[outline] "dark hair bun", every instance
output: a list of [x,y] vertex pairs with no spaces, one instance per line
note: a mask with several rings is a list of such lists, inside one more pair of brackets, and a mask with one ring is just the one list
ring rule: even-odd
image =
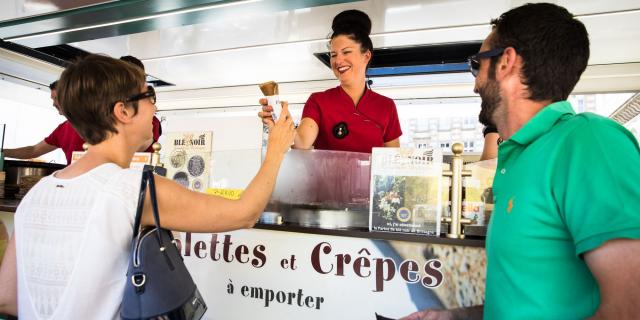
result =
[[371,32],[372,24],[369,16],[365,13],[359,10],[352,10],[354,9],[341,12],[334,17],[332,24],[332,28],[334,35],[341,34],[346,34],[363,33],[368,36]]

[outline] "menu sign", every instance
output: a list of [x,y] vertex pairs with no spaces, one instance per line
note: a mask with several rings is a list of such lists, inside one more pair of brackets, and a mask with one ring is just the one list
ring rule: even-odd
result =
[[203,234],[181,233],[177,240],[178,248],[209,309],[202,319],[242,320],[247,319],[273,320],[288,319],[323,320],[328,319],[398,319],[413,312],[427,308],[444,309],[483,304],[486,263],[484,248],[465,247],[446,244],[433,244],[428,241],[411,242],[382,240],[254,229],[223,233]]

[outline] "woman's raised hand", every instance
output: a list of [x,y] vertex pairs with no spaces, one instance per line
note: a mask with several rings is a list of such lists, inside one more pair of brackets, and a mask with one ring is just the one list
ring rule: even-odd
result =
[[[271,111],[264,111],[266,107],[272,110],[271,106],[267,106],[263,103],[263,111],[258,114],[263,119],[263,123],[267,124],[270,128],[269,133],[267,149],[267,153],[272,152],[276,152],[276,154],[283,154],[288,151],[293,143],[296,132],[292,118],[288,108],[288,103],[284,100],[282,103],[282,111],[278,119],[275,123],[271,117]],[[260,99],[261,105],[263,101],[266,103],[266,99]],[[269,116],[263,116],[266,112]]]
[[268,100],[265,98],[261,98],[259,101],[262,107],[262,111],[259,112],[258,115],[261,119],[264,124],[269,128],[270,128],[274,125],[274,121],[272,117],[273,106],[268,105]]

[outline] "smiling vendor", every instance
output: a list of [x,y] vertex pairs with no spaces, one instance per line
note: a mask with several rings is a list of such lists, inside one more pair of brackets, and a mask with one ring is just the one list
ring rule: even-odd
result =
[[[399,147],[399,138],[402,134],[395,103],[391,99],[376,93],[366,87],[365,73],[372,56],[373,45],[369,35],[371,31],[371,20],[364,12],[356,10],[346,10],[335,16],[332,25],[333,32],[330,42],[330,62],[332,70],[340,82],[340,86],[321,92],[312,93],[304,107],[301,121],[297,131],[294,147],[300,149],[320,149],[371,153],[372,147]],[[271,106],[266,105],[266,99],[261,99],[262,110],[259,114],[265,124],[272,127]]]

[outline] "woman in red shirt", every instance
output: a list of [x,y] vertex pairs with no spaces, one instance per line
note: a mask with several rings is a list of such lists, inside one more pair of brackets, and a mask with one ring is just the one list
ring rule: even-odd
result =
[[[318,149],[363,152],[370,153],[373,147],[399,147],[399,138],[402,134],[395,104],[391,99],[376,93],[367,88],[365,75],[367,67],[372,57],[373,46],[369,35],[371,31],[371,20],[364,12],[356,10],[346,10],[335,16],[332,25],[333,31],[330,42],[330,62],[332,70],[340,82],[338,87],[314,93],[308,99],[304,107],[301,121],[297,131],[294,147],[300,149],[309,149],[313,147]],[[269,126],[274,125],[271,116],[272,107],[266,105],[266,99],[261,99],[262,110],[259,114],[263,122]]]

